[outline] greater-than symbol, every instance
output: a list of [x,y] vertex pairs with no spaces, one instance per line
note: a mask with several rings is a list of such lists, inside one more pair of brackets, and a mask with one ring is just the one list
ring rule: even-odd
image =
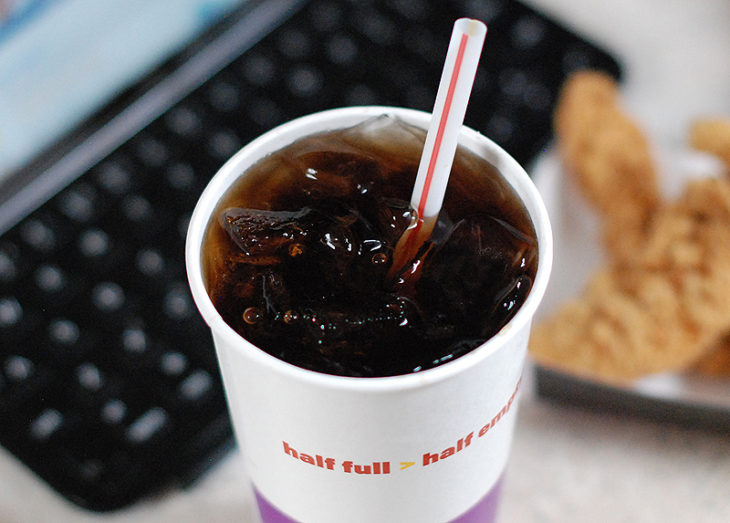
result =
[[403,470],[415,465],[415,462],[400,462],[400,470]]

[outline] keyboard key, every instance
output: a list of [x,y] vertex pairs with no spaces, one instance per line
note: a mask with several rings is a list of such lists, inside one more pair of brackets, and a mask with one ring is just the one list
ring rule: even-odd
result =
[[123,201],[122,200],[121,210],[124,216],[127,220],[136,224],[143,225],[149,224],[152,222],[154,215],[153,205],[144,197],[136,194],[132,194],[125,197]]
[[531,15],[526,15],[521,18],[513,25],[511,33],[512,42],[515,47],[523,50],[533,48],[539,45],[545,37],[547,30],[544,22],[540,19]]
[[168,206],[163,202],[157,202],[153,204],[147,196],[137,193],[132,193],[123,197],[115,208],[113,216],[109,216],[105,224],[105,228],[109,233],[122,238],[128,239],[129,243],[148,240],[165,230],[170,224],[172,218],[169,213]]
[[103,211],[104,207],[99,203],[98,196],[95,189],[90,184],[82,183],[61,193],[57,199],[56,206],[60,212],[68,218],[80,224],[87,224],[97,217],[97,213]]
[[46,409],[36,418],[32,421],[29,427],[30,436],[37,441],[46,441],[59,430],[63,422],[63,416],[57,409]]
[[96,339],[89,331],[82,330],[76,322],[67,318],[60,317],[51,320],[48,324],[45,343],[41,341],[42,344],[47,346],[48,355],[54,358],[57,362],[66,363],[79,360],[88,354],[94,347]]
[[132,422],[127,429],[125,433],[127,441],[132,444],[137,445],[148,443],[151,440],[162,433],[169,423],[169,417],[166,411],[159,407],[153,407]]
[[180,383],[178,390],[180,397],[187,401],[199,401],[207,394],[213,390],[213,380],[208,372],[204,370],[197,370],[191,374]]
[[155,281],[164,281],[166,273],[166,261],[162,254],[157,249],[145,247],[138,251],[135,257],[135,267],[140,275],[149,282],[148,285]]
[[358,54],[358,47],[354,40],[349,35],[341,34],[335,34],[328,42],[326,47],[327,57],[332,63],[341,66],[346,66],[355,62]]
[[179,105],[168,112],[164,118],[165,123],[168,129],[174,133],[184,138],[191,140],[199,137],[202,132],[202,125],[199,115],[192,109],[184,105]]
[[183,354],[179,352],[167,352],[160,358],[160,369],[163,375],[173,378],[176,378],[182,375],[188,367],[188,358]]
[[428,14],[429,9],[427,5],[427,0],[391,0],[388,5],[407,19],[414,22],[418,22],[424,19]]
[[75,469],[75,475],[85,483],[95,483],[103,474],[105,467],[103,461],[96,459],[85,459],[78,464],[78,465]]
[[132,146],[134,152],[138,160],[145,166],[149,168],[156,169],[163,167],[166,161],[170,158],[169,148],[160,140],[151,136],[143,134],[136,138]]
[[178,219],[176,226],[176,230],[178,237],[180,241],[184,242],[186,238],[192,213],[193,212],[188,212],[181,215]]
[[316,30],[320,32],[329,32],[341,28],[343,23],[343,5],[333,0],[331,1],[323,1],[317,2],[309,9],[309,24]]
[[[43,398],[53,384],[53,378],[47,366],[39,365],[27,356],[15,353],[4,358],[0,357],[0,415],[3,421],[0,425],[0,436],[4,433],[16,438],[22,435],[17,431],[28,422],[31,410],[35,408],[43,402]],[[16,419],[15,413],[21,413]]]
[[0,329],[10,329],[19,325],[23,317],[23,308],[15,297],[4,297],[0,299]]
[[90,229],[81,233],[77,242],[77,246],[80,252],[85,258],[94,259],[99,259],[111,253],[111,240],[108,234],[102,230],[98,229]]
[[378,103],[378,94],[370,87],[365,84],[356,84],[345,94],[345,99],[349,105],[374,105]]
[[127,407],[125,403],[118,399],[109,399],[103,406],[101,410],[101,419],[106,423],[112,425],[118,425],[122,423],[126,416],[127,412]]
[[107,378],[107,372],[101,370],[96,363],[86,360],[79,364],[73,371],[73,379],[70,385],[69,394],[77,412],[81,414],[84,422],[95,420],[103,405],[111,395],[117,392],[118,383],[112,384]]
[[165,171],[165,180],[170,188],[186,196],[193,192],[196,187],[196,177],[194,168],[189,163],[176,162],[169,166]]
[[35,307],[39,307],[47,313],[59,313],[76,299],[84,291],[84,284],[77,274],[69,274],[56,264],[45,263],[38,266],[33,273],[31,279],[22,286]]
[[318,69],[312,66],[303,65],[292,70],[288,73],[286,84],[290,92],[297,97],[313,97],[320,93],[324,83],[324,74]]
[[128,327],[121,333],[121,345],[124,351],[131,354],[141,354],[147,352],[151,347],[149,339],[145,331],[138,327]]
[[94,285],[78,302],[79,322],[86,331],[97,331],[102,324],[104,328],[98,332],[106,339],[122,331],[124,325],[136,318],[140,299],[132,289],[125,289],[118,281],[102,281]]
[[180,323],[184,322],[192,317],[196,310],[187,286],[181,283],[176,283],[169,287],[163,299],[163,310],[166,317],[173,322]]
[[449,45],[442,41],[433,39],[431,35],[417,28],[412,28],[404,33],[402,40],[404,47],[420,59],[423,60],[436,67],[441,67],[444,53],[444,45]]
[[0,296],[0,354],[13,349],[15,345],[21,343],[33,330],[37,325],[37,315],[29,314],[15,296]]
[[128,248],[124,240],[117,235],[101,228],[89,228],[79,232],[77,239],[72,246],[72,250],[64,262],[65,269],[70,272],[75,272],[96,278],[106,277],[120,267],[124,267],[129,257]]
[[20,249],[14,244],[8,241],[0,241],[0,285],[13,283],[15,281],[22,275],[23,269],[21,262],[21,256]]
[[67,285],[67,281],[65,275],[57,266],[44,264],[37,269],[34,275],[36,286],[42,291],[49,294],[54,294],[59,292]]
[[133,175],[131,167],[126,161],[110,159],[104,162],[97,168],[93,172],[92,177],[98,186],[109,195],[118,197],[138,188],[137,177]]
[[212,84],[208,90],[207,95],[207,99],[212,108],[222,113],[229,113],[239,108],[241,102],[238,90],[232,83],[225,81],[217,81]]
[[222,162],[232,156],[242,145],[241,141],[235,133],[229,130],[220,130],[213,133],[210,137],[207,143],[207,152],[214,158]]
[[25,357],[16,355],[8,358],[5,362],[4,371],[5,371],[5,375],[9,382],[14,383],[19,383],[29,379],[35,374],[35,367],[33,363]]
[[492,23],[502,14],[505,9],[506,4],[506,0],[467,0],[463,2],[463,10],[465,15],[469,17],[479,19],[488,25]]
[[[202,174],[204,170],[201,166],[194,167],[190,161],[177,161],[164,168],[163,183],[159,184],[156,194],[152,196],[153,201],[164,200],[166,208],[170,208],[174,212],[178,213],[192,210],[204,188],[207,180]],[[214,171],[215,167],[211,167],[210,173]]]
[[280,106],[275,102],[267,98],[253,97],[252,102],[246,109],[249,116],[253,122],[259,125],[262,130],[276,126],[281,121],[283,112]]
[[561,57],[562,70],[566,75],[576,71],[590,68],[595,59],[595,55],[588,47],[581,43],[574,43],[569,46]]
[[265,87],[273,83],[277,75],[277,69],[274,61],[266,56],[253,52],[243,61],[243,73],[244,77],[248,83],[257,87]]
[[354,11],[353,18],[357,30],[359,31],[371,41],[376,44],[384,47],[393,45],[396,41],[399,32],[394,22],[385,15],[372,8],[368,8],[367,11]]
[[[157,371],[157,362],[162,349],[142,321],[138,319],[134,319],[123,325],[120,332],[114,334],[107,348],[108,366],[114,369],[123,379],[128,380],[132,378],[147,381],[149,387],[159,375]],[[155,335],[160,334],[162,338],[166,335],[158,333],[157,329],[152,329]]]
[[312,51],[313,44],[310,36],[300,29],[290,29],[281,33],[277,41],[277,47],[279,51],[286,59],[294,61],[305,61],[309,58]]
[[60,242],[54,229],[44,220],[37,218],[32,218],[24,222],[20,227],[20,237],[25,244],[35,250],[43,254],[48,254],[58,247]]
[[117,313],[125,306],[126,298],[124,290],[119,284],[112,282],[103,282],[96,285],[92,290],[91,296],[93,305],[101,312],[105,314]]
[[84,363],[77,367],[75,374],[79,385],[84,389],[92,393],[100,391],[105,384],[105,379],[97,366],[91,363]]
[[71,346],[75,344],[79,341],[81,334],[78,325],[73,321],[65,319],[56,319],[49,326],[49,336],[52,341],[60,345]]

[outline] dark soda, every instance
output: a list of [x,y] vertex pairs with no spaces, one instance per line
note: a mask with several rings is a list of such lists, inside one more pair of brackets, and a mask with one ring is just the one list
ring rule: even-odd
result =
[[385,115],[351,128],[308,136],[259,161],[223,196],[207,230],[203,247],[204,275],[209,295],[225,321],[252,344],[284,361],[311,370],[335,375],[370,377],[401,375],[425,370],[456,359],[485,342],[508,322],[528,295],[537,269],[537,240],[532,223],[519,197],[490,163],[459,147],[442,209],[430,238],[409,264],[420,265],[417,280],[404,284],[399,268],[391,270],[394,248],[406,229],[417,219],[409,201],[426,133]]

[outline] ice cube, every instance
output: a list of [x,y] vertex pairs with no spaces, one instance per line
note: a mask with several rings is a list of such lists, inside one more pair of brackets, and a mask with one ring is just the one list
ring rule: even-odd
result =
[[[523,274],[514,278],[502,291],[495,300],[494,305],[490,313],[493,323],[498,322],[501,324],[506,324],[516,312],[520,305],[524,302],[533,282],[529,276]],[[483,335],[490,335],[493,333],[486,331]]]
[[226,209],[221,215],[220,220],[221,224],[233,241],[245,255],[250,257],[261,256],[278,256],[284,248],[288,249],[290,244],[305,240],[309,231],[303,226],[311,222],[312,208],[306,207],[298,211],[270,211],[253,209],[233,208]]
[[403,121],[391,115],[385,114],[369,119],[344,131],[341,136],[345,142],[354,147],[361,148],[363,143],[370,145],[369,149],[373,150],[372,144],[382,154],[386,156],[401,156],[400,152],[405,148],[422,148],[425,140],[426,131],[405,124]]

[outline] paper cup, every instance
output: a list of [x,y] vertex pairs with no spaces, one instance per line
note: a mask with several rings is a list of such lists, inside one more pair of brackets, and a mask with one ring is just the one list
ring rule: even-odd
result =
[[226,324],[207,295],[202,273],[201,251],[205,230],[218,201],[236,179],[259,159],[305,135],[352,126],[374,116],[390,114],[424,129],[428,126],[431,114],[393,107],[354,107],[326,111],[297,119],[274,129],[244,147],[221,168],[203,193],[191,219],[186,246],[186,260],[193,296],[213,335],[234,428],[264,521],[339,522],[488,522],[494,519],[500,482],[509,453],[516,414],[516,406],[531,321],[546,288],[552,260],[552,238],[547,214],[538,192],[523,169],[501,148],[475,131],[463,128],[459,142],[494,165],[523,201],[536,229],[539,249],[538,271],[529,296],[511,321],[486,343],[452,362],[419,373],[381,378],[348,378],[316,373],[285,363],[250,344]]

